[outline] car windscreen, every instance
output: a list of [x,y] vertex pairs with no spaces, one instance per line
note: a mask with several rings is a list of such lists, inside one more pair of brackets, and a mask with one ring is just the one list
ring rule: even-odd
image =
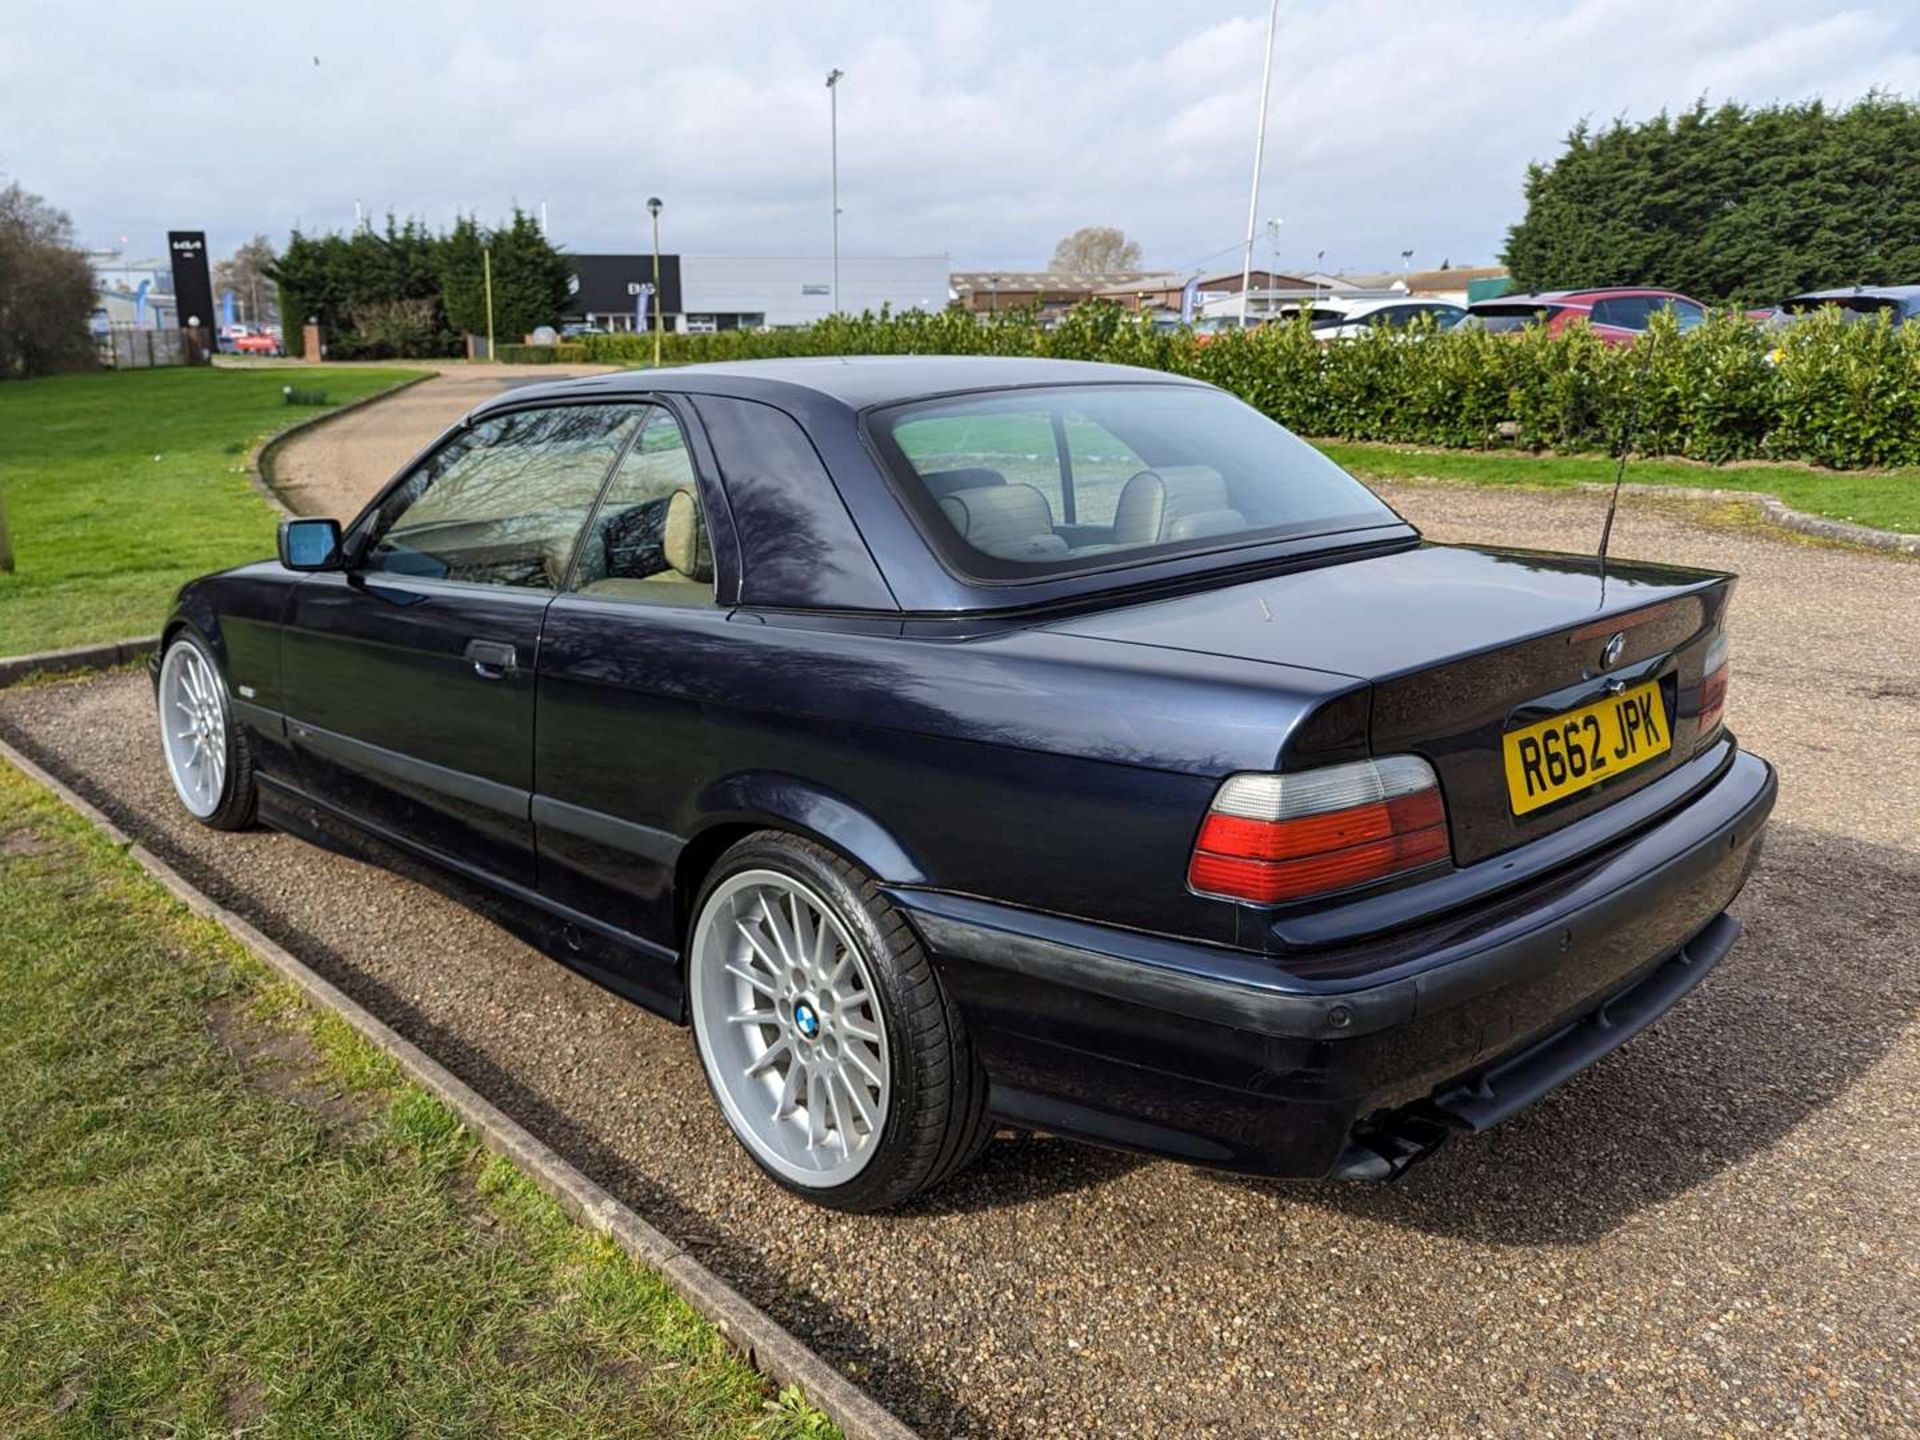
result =
[[1471,320],[1477,327],[1492,333],[1510,333],[1522,330],[1528,326],[1550,320],[1562,307],[1538,304],[1514,304],[1516,305],[1475,307],[1469,313]]
[[870,432],[902,498],[937,551],[960,573],[988,581],[1021,580],[1190,552],[1230,549],[1266,541],[1400,523],[1392,510],[1319,452],[1247,405],[1223,392],[1199,386],[1127,384],[1019,389],[919,402],[879,411],[868,418]]

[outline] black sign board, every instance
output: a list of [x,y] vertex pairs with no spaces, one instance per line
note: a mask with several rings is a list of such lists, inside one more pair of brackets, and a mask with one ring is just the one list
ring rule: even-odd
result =
[[217,324],[209,267],[205,233],[169,231],[168,238],[177,322],[182,327],[197,325],[210,330]]
[[[636,308],[640,285],[653,283],[654,259],[650,252],[642,255],[575,254],[566,256],[572,267],[568,298],[564,312],[567,319],[581,319],[588,315],[632,314]],[[682,308],[679,255],[660,256],[660,309],[664,317],[679,314]],[[653,306],[649,301],[648,313],[651,317]]]

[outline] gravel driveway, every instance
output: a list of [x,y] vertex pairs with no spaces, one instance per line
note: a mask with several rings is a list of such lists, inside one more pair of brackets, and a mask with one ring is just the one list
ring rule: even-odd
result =
[[[413,882],[272,833],[218,836],[184,823],[162,777],[145,677],[115,677],[0,694],[0,726],[211,892],[258,923],[682,1241],[929,1435],[1372,1435],[1883,1434],[1920,1432],[1920,1051],[1913,1028],[1920,964],[1920,564],[1715,528],[1634,496],[1623,509],[1616,551],[1738,569],[1731,723],[1782,771],[1782,796],[1762,868],[1736,907],[1748,935],[1710,981],[1666,1020],[1499,1131],[1451,1144],[1395,1188],[1259,1183],[1037,1139],[998,1140],[975,1169],[902,1214],[844,1218],[810,1209],[762,1180],[729,1139],[706,1093],[689,1038],[535,955],[485,920]],[[1598,498],[1395,486],[1389,498],[1434,535],[1584,550],[1598,532]]]

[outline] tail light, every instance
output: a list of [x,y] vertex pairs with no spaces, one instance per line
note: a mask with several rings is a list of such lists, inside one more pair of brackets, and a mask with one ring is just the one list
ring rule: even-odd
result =
[[1191,858],[1188,880],[1194,892],[1224,898],[1268,904],[1342,890],[1448,859],[1450,851],[1444,803],[1431,767],[1419,757],[1397,756],[1288,774],[1245,773],[1229,777],[1214,796]]
[[1729,680],[1728,638],[1723,634],[1716,638],[1710,647],[1704,662],[1700,704],[1696,733],[1699,741],[1703,742],[1712,736],[1724,722],[1726,699]]

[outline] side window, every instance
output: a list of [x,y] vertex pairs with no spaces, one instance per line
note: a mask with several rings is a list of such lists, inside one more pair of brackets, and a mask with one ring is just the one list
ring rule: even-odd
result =
[[711,547],[699,497],[697,478],[683,432],[670,410],[650,405],[638,436],[621,461],[581,543],[572,588],[584,595],[665,604],[707,604],[714,596]]
[[1667,302],[1678,328],[1683,331],[1692,329],[1704,323],[1706,316],[1703,307],[1683,299]]
[[480,421],[436,451],[387,497],[370,521],[358,553],[358,567],[368,571],[509,587],[547,589],[560,585],[584,523],[612,463],[641,420],[640,406],[560,406],[514,412]]
[[1592,317],[1593,323],[1631,330],[1643,330],[1648,327],[1650,314],[1655,304],[1654,297],[1631,296],[1603,299],[1595,303]]

